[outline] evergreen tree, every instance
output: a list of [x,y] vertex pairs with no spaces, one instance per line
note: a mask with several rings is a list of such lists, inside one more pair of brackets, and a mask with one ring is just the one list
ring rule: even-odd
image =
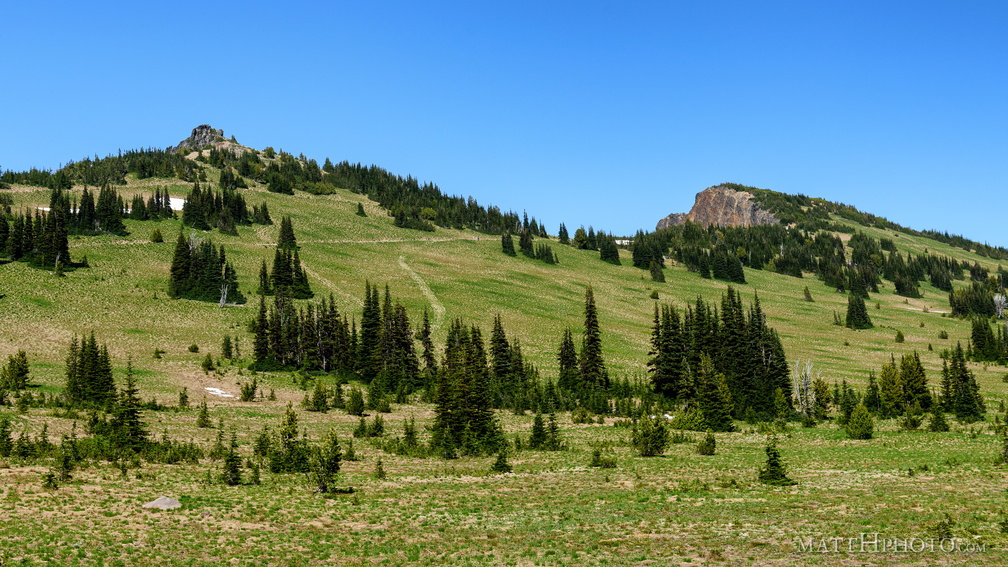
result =
[[170,272],[169,288],[168,293],[169,297],[183,297],[188,294],[191,281],[189,270],[191,263],[192,263],[189,244],[183,233],[182,227],[180,227],[171,265]]
[[602,352],[601,334],[599,325],[597,309],[594,300],[592,287],[586,287],[585,305],[585,325],[579,362],[580,378],[582,387],[609,389],[609,378],[604,362]]
[[871,328],[873,325],[868,314],[863,297],[853,293],[848,296],[848,306],[846,318],[846,327],[853,329],[864,329]]
[[505,232],[502,236],[502,249],[504,253],[510,256],[516,256],[513,240],[509,232]]
[[236,486],[242,484],[241,471],[241,457],[238,455],[236,433],[232,430],[229,444],[222,461],[222,471],[219,478],[222,483],[228,486]]
[[863,404],[859,404],[852,412],[846,424],[846,432],[849,438],[865,440],[873,438],[873,419],[870,412]]
[[601,260],[616,265],[620,265],[619,252],[615,240],[612,236],[600,232],[598,238],[598,247]]
[[7,363],[0,372],[0,390],[10,389],[11,390],[19,390],[27,388],[29,373],[29,366],[26,351],[20,350],[14,355],[10,355]]
[[564,223],[561,223],[558,232],[558,239],[560,244],[564,245],[568,245],[570,241],[568,231]]
[[277,473],[308,472],[310,465],[308,448],[304,439],[300,437],[298,429],[298,419],[290,403],[288,403],[283,424],[278,432],[277,437],[271,444],[271,452],[269,456],[270,472]]
[[519,233],[519,250],[527,257],[535,257],[535,253],[533,245],[533,241],[531,233],[527,228]]
[[147,439],[147,432],[141,418],[141,410],[142,402],[138,394],[131,357],[127,363],[125,382],[119,393],[115,410],[111,425],[116,445],[135,451],[139,451]]
[[865,395],[862,403],[873,413],[877,414],[882,411],[880,392],[875,376],[874,372],[869,372],[869,380]]
[[568,391],[573,391],[577,389],[579,373],[578,364],[578,356],[575,347],[572,334],[569,328],[564,330],[558,354],[559,374],[557,386],[563,390]]
[[288,216],[284,216],[281,221],[280,231],[278,237],[277,248],[282,250],[293,251],[298,249],[297,243],[292,224],[292,219]]
[[108,351],[105,345],[99,346],[92,331],[89,337],[83,338],[78,346],[76,336],[72,339],[66,365],[67,386],[65,392],[70,403],[85,403],[108,407],[114,400],[116,395]]
[[951,393],[951,406],[952,410],[960,420],[968,422],[980,420],[985,412],[985,406],[974,375],[967,366],[965,356],[960,343],[952,353],[948,370]]
[[879,377],[879,396],[881,408],[880,415],[883,418],[889,418],[898,416],[903,414],[905,396],[899,373],[894,362],[884,364]]
[[928,426],[928,430],[931,432],[946,432],[950,430],[948,423],[945,418],[943,409],[942,409],[941,404],[933,403],[931,407],[931,417]]
[[760,469],[758,476],[760,482],[774,486],[790,486],[796,484],[793,480],[788,477],[786,473],[786,469],[782,461],[780,453],[777,447],[777,441],[776,437],[771,437],[765,449],[767,458],[765,467]]
[[660,265],[656,262],[652,260],[649,265],[650,272],[652,281],[659,282],[666,282],[665,277],[662,269]]
[[902,357],[900,368],[900,379],[903,390],[905,407],[919,406],[922,410],[929,410],[932,403],[931,394],[927,382],[925,371],[918,355],[915,351],[912,355],[907,354]]
[[545,424],[541,413],[536,413],[533,422],[529,439],[529,448],[535,450],[544,449],[547,440]]
[[339,472],[342,458],[342,451],[335,430],[331,429],[323,440],[321,445],[313,450],[310,475],[318,493],[326,494],[332,492],[333,488],[332,484]]
[[643,416],[633,427],[631,433],[631,445],[641,457],[645,457],[662,455],[670,442],[668,430],[664,417],[657,415],[653,417]]
[[480,330],[475,326],[467,330],[460,320],[456,320],[449,330],[444,353],[444,359],[437,375],[437,388],[435,394],[435,419],[432,427],[431,448],[438,454],[446,458],[454,456],[457,451],[475,455],[496,451],[502,441],[502,433],[493,416],[490,406],[487,381],[489,370]]
[[372,287],[369,282],[366,282],[365,297],[360,329],[360,337],[356,359],[356,369],[365,382],[369,382],[377,376],[379,367],[376,363],[376,358],[381,355],[379,349],[382,324],[381,310],[379,306],[378,291],[376,286]]
[[718,432],[730,432],[734,430],[734,424],[732,418],[733,405],[731,393],[728,387],[724,374],[715,373],[710,357],[705,354],[701,359],[697,377],[698,395],[698,406],[703,416],[706,428]]

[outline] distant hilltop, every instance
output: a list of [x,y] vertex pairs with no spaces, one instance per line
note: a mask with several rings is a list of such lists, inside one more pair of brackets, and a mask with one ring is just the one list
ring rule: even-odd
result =
[[746,191],[736,190],[724,184],[710,187],[697,194],[694,205],[688,213],[674,213],[660,220],[655,228],[659,230],[681,224],[688,221],[705,226],[741,226],[745,227],[781,222],[774,214],[762,209],[753,200],[754,195]]
[[223,129],[214,129],[208,124],[203,124],[194,128],[189,138],[181,141],[177,146],[167,148],[169,152],[173,153],[183,149],[196,150],[200,150],[217,142],[225,142]]

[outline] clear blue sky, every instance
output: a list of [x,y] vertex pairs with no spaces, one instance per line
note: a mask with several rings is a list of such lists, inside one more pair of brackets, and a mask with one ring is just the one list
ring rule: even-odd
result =
[[518,2],[239,2],[85,3],[14,2],[4,7],[1,161],[2,169],[55,168],[67,161],[123,149],[174,145],[199,123],[208,123],[252,147],[272,146],[319,159],[358,161],[437,183],[444,192],[536,215],[554,232],[561,221],[624,234],[652,228],[661,216],[690,209],[696,192],[724,180],[840,201],[915,228],[937,228],[1008,247],[1003,223],[1008,172],[1008,4],[1002,2]]

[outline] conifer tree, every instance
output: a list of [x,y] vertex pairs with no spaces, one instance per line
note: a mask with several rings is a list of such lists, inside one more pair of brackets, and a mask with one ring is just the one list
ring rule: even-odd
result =
[[666,282],[665,277],[662,269],[660,265],[656,262],[652,260],[649,265],[650,274],[651,274],[652,281],[659,282]]
[[141,408],[142,402],[138,394],[131,357],[127,363],[125,382],[119,393],[115,410],[111,425],[116,445],[126,448],[137,452],[147,440],[147,432],[141,418]]
[[878,414],[882,411],[882,407],[879,387],[876,381],[874,372],[869,372],[869,381],[863,401],[863,403],[870,412]]
[[342,458],[342,451],[335,430],[331,429],[323,440],[321,445],[313,450],[310,473],[317,492],[324,494],[332,492],[332,484],[339,472]]
[[94,404],[100,406],[107,406],[115,400],[115,390],[108,350],[104,344],[99,348],[93,332],[90,336],[82,339],[78,347],[76,336],[72,339],[66,365],[66,375],[67,379],[66,396],[70,402]]
[[928,430],[931,432],[946,432],[950,430],[947,420],[945,419],[944,412],[940,404],[936,403],[932,403],[930,420],[928,426]]
[[864,302],[864,298],[859,294],[851,293],[848,297],[848,306],[846,318],[846,327],[853,329],[865,329],[874,327],[869,316]]
[[190,278],[189,269],[191,264],[190,247],[188,242],[183,233],[182,227],[180,227],[171,265],[168,295],[171,297],[184,297],[189,291],[190,283]]
[[914,351],[913,355],[907,354],[902,357],[900,368],[900,379],[904,394],[904,401],[905,407],[912,407],[916,405],[925,410],[929,410],[932,403],[931,394],[927,382],[925,371],[918,354]]
[[609,389],[609,378],[604,362],[602,352],[601,334],[599,325],[597,309],[594,300],[592,287],[586,287],[585,305],[585,325],[579,362],[580,380],[583,387]]
[[564,223],[561,223],[558,232],[558,239],[560,244],[564,245],[568,245],[570,242],[569,234],[567,228]]
[[879,376],[879,395],[881,408],[880,416],[884,418],[890,418],[902,415],[903,411],[905,398],[899,373],[894,362],[891,362],[884,365]]
[[526,257],[535,257],[535,253],[533,245],[533,241],[531,233],[527,228],[521,231],[519,238],[519,249]]
[[236,486],[242,484],[241,471],[241,458],[238,454],[237,449],[236,431],[232,430],[228,447],[222,461],[222,471],[219,478],[222,483],[228,486]]
[[718,432],[730,432],[734,430],[734,424],[732,419],[733,405],[731,393],[728,387],[724,374],[715,372],[710,357],[706,355],[702,356],[697,375],[698,397],[698,405],[704,418],[706,428]]
[[971,370],[967,367],[966,360],[961,344],[957,344],[956,348],[952,353],[948,369],[949,381],[951,385],[951,408],[958,419],[968,422],[981,420],[986,409],[974,375]]
[[863,404],[859,404],[852,412],[846,424],[846,432],[849,438],[865,440],[873,438],[873,419],[870,412]]
[[502,236],[502,252],[510,256],[516,256],[513,240],[509,232],[505,232]]
[[13,390],[20,390],[27,387],[29,372],[29,366],[26,352],[20,349],[16,354],[8,356],[8,362],[0,371],[0,390],[8,389]]
[[793,480],[788,477],[786,473],[786,468],[782,461],[780,453],[777,447],[777,441],[776,437],[771,437],[765,449],[767,458],[765,467],[760,469],[758,476],[760,482],[774,486],[790,486],[796,484]]
[[574,391],[578,386],[579,369],[578,368],[578,356],[575,347],[572,334],[569,328],[564,330],[558,354],[559,374],[557,385],[560,389],[567,391]]
[[284,216],[282,219],[278,238],[277,247],[282,250],[293,251],[298,249],[298,247],[292,224],[292,219],[288,216]]
[[379,350],[382,321],[379,303],[377,286],[372,287],[369,282],[366,282],[365,297],[360,329],[360,336],[356,360],[356,369],[365,382],[370,382],[378,375],[378,366],[376,362],[376,357],[381,355]]

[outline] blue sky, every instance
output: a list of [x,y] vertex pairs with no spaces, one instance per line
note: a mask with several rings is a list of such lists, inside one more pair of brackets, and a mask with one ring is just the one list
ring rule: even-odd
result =
[[54,168],[67,161],[129,148],[174,145],[198,124],[208,123],[252,147],[272,146],[319,159],[360,161],[437,183],[443,191],[537,216],[554,232],[560,221],[625,234],[652,228],[661,216],[690,209],[696,192],[724,180],[840,201],[915,228],[936,228],[1007,247],[1002,200],[1008,188],[1008,4],[1001,2],[382,2],[228,3],[178,1],[155,3],[13,3],[5,8],[0,165],[3,169]]

